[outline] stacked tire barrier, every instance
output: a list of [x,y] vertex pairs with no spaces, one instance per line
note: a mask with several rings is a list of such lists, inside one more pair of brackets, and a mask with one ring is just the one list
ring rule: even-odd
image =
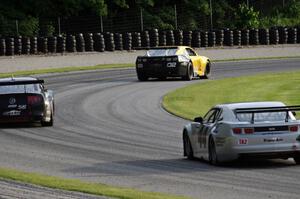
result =
[[245,29],[241,31],[241,44],[243,45],[247,45],[245,46],[249,45],[249,32],[251,32],[247,29]]
[[296,44],[297,42],[297,28],[289,28],[288,31],[288,43],[291,44]]
[[115,49],[116,50],[123,50],[123,35],[119,33],[115,33],[114,35]]
[[99,33],[95,33],[94,35],[93,33],[94,45],[94,50],[100,52],[104,52],[105,50],[105,42],[103,34]]
[[279,34],[278,29],[273,27],[273,29],[272,27],[269,31],[270,40],[270,44],[274,44],[275,45],[279,44]]
[[157,47],[159,44],[159,34],[158,29],[152,29],[152,31],[151,29],[149,33],[150,41],[150,47]]
[[300,43],[300,27],[272,27],[269,29],[255,29],[233,30],[229,29],[213,30],[209,32],[198,30],[193,31],[187,30],[163,30],[153,29],[140,32],[114,33],[107,32],[105,33],[78,33],[74,35],[70,34],[63,36],[63,35],[47,37],[24,37],[20,36],[0,38],[0,56],[11,56],[24,54],[25,55],[34,54],[76,52],[95,51],[99,52],[120,50],[147,49],[151,47],[180,45],[191,46],[197,48],[203,47],[228,46],[268,45],[287,44],[295,44]]
[[[175,43],[175,45],[183,45],[183,43],[184,35],[182,30],[174,30],[173,35]],[[170,35],[172,38],[171,34],[170,32]],[[172,43],[172,41],[169,42]],[[172,39],[171,37],[170,39]]]
[[199,31],[193,31],[192,40],[192,47],[200,48],[201,46],[201,32]]
[[68,35],[66,39],[66,48],[68,52],[76,52],[76,40],[75,36],[71,35]]
[[242,34],[240,30],[234,30],[233,33],[233,41],[234,45],[239,46],[243,45],[242,44]]
[[93,34],[91,33],[86,33],[85,35],[84,33],[85,48],[85,50],[90,52],[93,51],[94,51],[94,45]]
[[201,34],[201,47],[208,47],[208,32],[206,31],[202,31]]
[[263,45],[269,45],[270,43],[269,29],[259,29],[259,43]]
[[167,44],[167,42],[166,31],[159,31],[159,46],[166,46]]
[[127,50],[132,50],[132,33],[125,33],[124,36],[125,36],[124,39],[124,49]]
[[30,46],[31,46],[30,42],[30,38],[28,37],[22,37],[22,54],[29,55],[30,53]]
[[168,30],[167,33],[167,37],[166,35],[167,39],[167,45],[170,46],[171,46],[175,45],[175,41],[174,32],[172,30]]
[[66,38],[60,35],[57,37],[57,52],[60,53],[65,53],[66,49]]
[[75,38],[76,40],[76,51],[79,52],[85,52],[85,42],[84,37],[82,33],[78,33],[80,34],[76,34]]
[[216,33],[212,31],[213,32],[209,32],[208,35],[208,46],[211,47],[215,47],[216,45]]
[[18,36],[14,38],[14,45],[15,55],[21,55],[22,53],[22,37],[20,36]]
[[51,37],[49,37],[48,40],[48,52],[52,53],[56,53],[57,51],[57,37],[53,36]]
[[227,46],[231,46],[235,45],[233,43],[233,31],[229,29],[225,29],[224,32],[224,44]]
[[4,38],[1,38],[0,41],[0,56],[2,56],[6,55],[6,43]]
[[141,35],[142,47],[149,48],[150,46],[150,39],[149,32],[147,31],[143,31]]
[[106,32],[104,36],[105,40],[105,50],[108,51],[115,51],[114,35],[113,33],[107,32]]
[[192,46],[192,31],[184,31],[183,34],[183,45],[188,46]]
[[134,32],[132,36],[132,44],[133,48],[141,48],[142,46],[141,33],[137,32]]

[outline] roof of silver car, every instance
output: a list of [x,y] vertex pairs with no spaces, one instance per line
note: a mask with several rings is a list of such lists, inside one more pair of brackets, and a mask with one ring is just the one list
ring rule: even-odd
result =
[[244,108],[253,108],[270,107],[280,107],[285,106],[285,104],[281,102],[277,101],[264,101],[262,102],[246,102],[236,103],[222,104],[215,106],[218,107],[226,107],[233,110],[235,109]]

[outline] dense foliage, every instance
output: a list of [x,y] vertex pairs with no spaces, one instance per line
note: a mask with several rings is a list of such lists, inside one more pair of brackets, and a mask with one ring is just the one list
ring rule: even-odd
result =
[[[191,0],[92,0],[11,0],[9,1],[0,1],[0,34],[5,35],[14,35],[18,34],[30,36],[39,34],[42,35],[50,35],[57,32],[56,21],[51,20],[58,18],[67,19],[78,16],[103,16],[110,20],[110,25],[117,21],[130,31],[136,29],[140,30],[139,24],[140,12],[142,12],[145,28],[173,29],[177,28],[194,30],[195,29],[225,28],[247,28],[260,27],[283,26],[296,26],[300,25],[300,0]],[[135,27],[130,29],[128,24],[131,23]],[[133,12],[133,17],[128,17],[130,12]],[[178,18],[175,23],[175,11]],[[209,18],[212,13],[212,24]],[[212,2],[212,10],[209,3]],[[246,2],[250,3],[247,6]]]

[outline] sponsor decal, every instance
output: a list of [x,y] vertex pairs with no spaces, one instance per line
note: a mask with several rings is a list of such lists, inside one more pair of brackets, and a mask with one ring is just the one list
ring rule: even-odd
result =
[[9,98],[9,104],[12,105],[16,103],[16,99],[14,97],[10,97],[12,98]]
[[272,138],[264,138],[264,142],[279,142],[283,141],[283,139],[279,137],[274,137]]
[[21,113],[21,111],[13,110],[12,111],[8,111],[3,113],[4,116],[19,116]]
[[239,145],[247,145],[248,143],[248,139],[246,138],[240,138],[238,142]]
[[18,108],[20,110],[25,110],[27,107],[27,105],[19,105]]
[[18,106],[15,104],[11,104],[13,105],[8,105],[8,108],[16,108]]

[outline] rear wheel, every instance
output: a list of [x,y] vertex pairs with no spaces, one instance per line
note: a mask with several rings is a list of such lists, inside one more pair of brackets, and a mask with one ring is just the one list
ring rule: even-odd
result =
[[210,138],[209,143],[209,163],[213,165],[219,165],[219,162],[217,156],[215,145],[213,138]]
[[192,148],[190,140],[187,135],[184,135],[183,143],[184,147],[185,155],[186,155],[188,159],[194,159],[193,149]]
[[147,81],[148,79],[148,77],[144,74],[141,72],[137,72],[137,77],[139,81]]
[[211,64],[209,61],[206,66],[204,74],[203,79],[209,79],[210,75],[211,68]]
[[192,80],[192,79],[194,75],[193,67],[192,63],[189,63],[187,67],[186,74],[183,78],[183,79],[188,81]]
[[297,165],[300,164],[300,155],[297,155],[293,157],[295,162]]
[[53,115],[51,112],[50,121],[43,121],[42,119],[41,124],[43,126],[53,126]]

